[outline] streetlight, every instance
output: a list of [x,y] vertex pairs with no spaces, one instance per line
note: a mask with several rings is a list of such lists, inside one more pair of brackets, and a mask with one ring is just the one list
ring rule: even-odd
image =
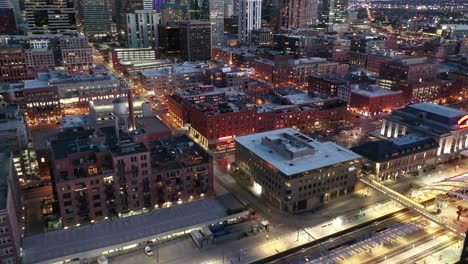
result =
[[159,252],[158,248],[159,238],[156,238],[155,250],[156,252],[157,263],[159,263]]

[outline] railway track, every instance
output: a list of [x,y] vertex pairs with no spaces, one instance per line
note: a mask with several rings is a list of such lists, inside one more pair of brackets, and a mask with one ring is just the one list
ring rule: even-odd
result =
[[354,243],[356,239],[364,235],[378,230],[388,225],[395,223],[400,223],[403,219],[408,219],[415,216],[416,214],[407,209],[401,209],[400,211],[384,216],[377,218],[372,221],[360,224],[348,229],[343,230],[329,235],[319,239],[315,239],[304,245],[290,249],[251,263],[255,264],[274,263],[279,264],[294,263],[304,259],[304,255],[312,255],[316,253],[320,253],[320,251],[332,249],[348,243]]

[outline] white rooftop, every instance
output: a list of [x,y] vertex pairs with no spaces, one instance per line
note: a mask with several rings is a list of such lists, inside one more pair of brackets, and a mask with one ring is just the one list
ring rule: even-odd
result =
[[[322,143],[311,138],[291,128],[285,128],[266,132],[237,137],[235,139],[236,143],[241,145],[248,149],[260,158],[272,165],[284,174],[289,176],[303,172],[329,166],[335,164],[355,160],[361,156],[353,152],[332,142],[326,142]],[[300,155],[296,158],[289,159],[274,149],[262,143],[262,139],[267,138],[273,139],[280,138],[284,138],[281,134],[287,134],[301,142],[301,147],[291,147],[292,152],[300,151],[306,148],[313,150],[310,155]],[[289,149],[287,142],[285,148]]]
[[374,86],[370,86],[372,87],[368,87],[368,89],[364,88],[358,88],[352,89],[352,93],[370,97],[374,97],[378,96],[396,94],[400,94],[404,93],[400,90],[401,91],[395,91]]
[[171,68],[153,69],[149,69],[141,71],[141,74],[146,77],[161,76],[172,74],[179,74],[198,73],[203,74],[203,70],[199,68],[196,68],[192,66],[175,66]]
[[431,103],[416,103],[418,104],[413,104],[408,106],[408,108],[418,109],[419,110],[426,112],[432,113],[450,118],[454,117],[458,117],[467,114],[467,112],[463,111],[453,108],[440,105]]
[[[294,94],[283,96],[285,98],[289,99],[289,101],[293,104],[285,104],[271,103],[267,104],[259,105],[259,112],[267,112],[274,111],[300,105],[306,105],[312,103],[322,102],[330,100],[339,99],[336,97],[329,97],[325,98],[319,97],[311,97],[309,94],[305,93],[300,93],[298,94]],[[303,106],[306,107],[308,106]]]
[[315,63],[324,62],[328,61],[324,58],[316,57],[311,57],[307,58],[293,59],[288,60],[288,63],[294,65],[306,64],[311,63]]
[[89,115],[69,115],[71,116],[66,116],[61,118],[61,124],[63,128],[69,128],[82,126],[86,125],[90,125],[94,123],[92,119]]

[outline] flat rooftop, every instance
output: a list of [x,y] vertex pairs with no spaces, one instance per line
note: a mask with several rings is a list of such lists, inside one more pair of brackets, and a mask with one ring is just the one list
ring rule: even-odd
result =
[[164,123],[158,118],[154,116],[149,116],[151,117],[142,117],[136,118],[136,126],[138,130],[139,130],[143,129],[146,134],[165,133],[171,134],[171,129]]
[[374,97],[388,95],[402,94],[403,93],[400,89],[400,91],[395,91],[387,89],[385,89],[378,87],[372,86],[370,87],[366,87],[368,88],[362,87],[356,88],[351,90],[352,93],[357,94],[368,97]]
[[23,240],[23,264],[44,263],[49,263],[72,258],[81,253],[91,251],[104,251],[138,243],[166,235],[174,233],[175,231],[186,230],[197,227],[201,225],[215,223],[230,215],[226,212],[229,210],[219,198],[214,197],[198,201],[128,217],[99,223],[48,232],[36,235],[25,237]]
[[60,119],[61,124],[63,128],[68,128],[82,126],[87,126],[92,125],[95,123],[89,115],[71,115],[69,116],[65,116]]
[[450,118],[456,117],[460,117],[465,115],[468,114],[468,112],[463,111],[453,108],[440,105],[431,103],[416,103],[418,104],[413,104],[408,106],[407,108],[420,110],[426,112],[443,116]]
[[165,76],[171,74],[196,74],[194,73],[204,74],[203,70],[202,69],[191,66],[175,66],[171,68],[153,69],[149,69],[141,71],[141,76],[142,74],[145,78],[146,77]]
[[[290,176],[307,171],[329,166],[335,164],[354,160],[361,157],[359,155],[343,147],[331,142],[326,142],[322,143],[303,134],[291,128],[285,128],[266,132],[237,137],[235,139],[236,143],[241,145],[248,149],[260,158],[264,160],[279,170],[285,175]],[[303,150],[306,150],[304,154],[292,155],[293,158],[287,158],[284,153],[276,147],[273,148],[261,142],[266,138],[283,140],[279,144],[283,145],[283,151],[287,149],[297,153]],[[284,140],[285,134],[295,140]],[[300,144],[293,143],[297,140]]]
[[305,110],[313,108],[321,109],[325,109],[327,104],[327,107],[332,107],[334,102],[336,102],[336,106],[340,106],[339,99],[340,98],[318,93],[314,94],[305,93],[301,91],[298,93],[292,92],[286,95],[281,95],[280,93],[274,94],[270,94],[261,96],[258,98],[266,99],[267,103],[258,106],[259,112],[268,112],[291,108],[296,106],[296,108],[300,107],[300,110]]
[[396,138],[367,142],[361,145],[352,148],[352,150],[372,161],[377,162],[382,162],[403,157],[432,149],[439,148],[435,140],[429,137],[416,133],[411,133],[404,136]]
[[463,121],[461,119],[468,115],[468,112],[449,107],[444,106],[431,103],[417,103],[415,104],[411,104],[404,108],[400,109],[394,109],[391,115],[385,117],[385,119],[395,122],[408,124],[415,128],[437,134],[443,134],[448,133],[451,131],[459,130],[460,128],[458,123]]
[[175,93],[184,98],[192,97],[197,96],[203,96],[219,94],[223,94],[226,93],[222,90],[214,86],[209,85],[207,86],[200,86],[192,88],[181,89],[174,92]]
[[327,59],[318,57],[310,57],[308,58],[292,59],[288,60],[288,64],[295,65],[308,64],[312,63],[316,63],[327,62]]
[[154,169],[159,169],[163,170],[172,169],[178,169],[198,165],[202,163],[209,163],[209,154],[202,148],[186,135],[179,135],[177,136],[173,136],[157,139],[150,143],[151,159],[151,164]]

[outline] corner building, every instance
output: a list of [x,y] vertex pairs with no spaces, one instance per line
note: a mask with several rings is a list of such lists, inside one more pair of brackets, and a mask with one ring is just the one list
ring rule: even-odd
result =
[[243,136],[235,138],[236,146],[235,154],[237,167],[247,179],[256,194],[262,197],[274,206],[290,213],[297,213],[313,209],[320,205],[354,191],[357,174],[361,167],[361,156],[332,142],[326,142],[322,143],[304,135],[291,128],[277,130]]

